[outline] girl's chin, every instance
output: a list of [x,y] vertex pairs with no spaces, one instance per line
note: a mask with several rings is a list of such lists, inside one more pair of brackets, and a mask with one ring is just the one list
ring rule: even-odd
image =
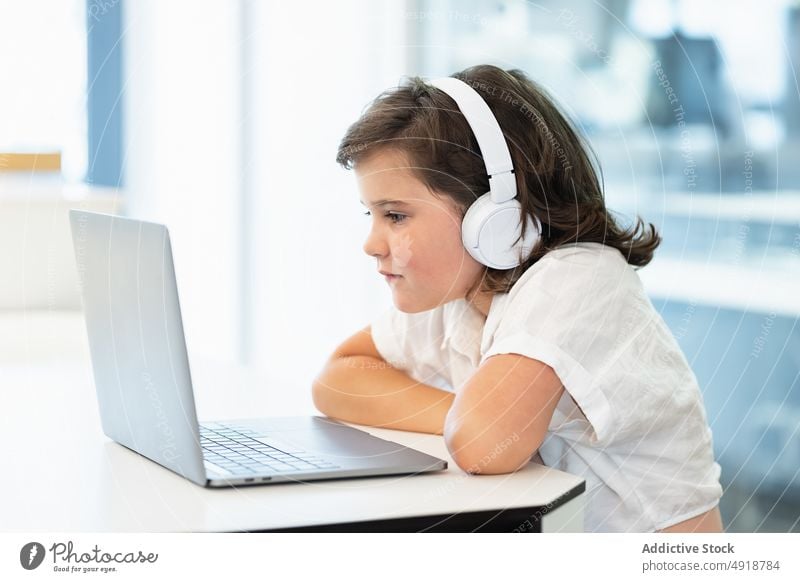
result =
[[393,290],[393,302],[395,306],[399,311],[410,314],[419,313],[437,308],[443,304],[443,301],[432,300],[424,301],[417,297],[414,297],[404,291]]
[[399,311],[410,314],[422,312],[431,309],[424,304],[424,303],[414,299],[414,298],[403,292],[399,292],[393,289],[393,301],[395,306]]

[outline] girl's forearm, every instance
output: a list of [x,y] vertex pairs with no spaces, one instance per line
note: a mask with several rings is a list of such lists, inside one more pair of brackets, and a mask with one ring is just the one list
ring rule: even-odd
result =
[[314,403],[318,410],[328,416],[357,424],[433,434],[443,434],[445,419],[454,399],[453,393],[418,382],[399,369],[382,360],[367,356],[348,356],[330,360],[320,374],[315,378],[312,389]]

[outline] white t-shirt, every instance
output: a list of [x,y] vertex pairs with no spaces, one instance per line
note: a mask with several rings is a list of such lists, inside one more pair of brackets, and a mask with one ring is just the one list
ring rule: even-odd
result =
[[495,354],[515,353],[543,362],[555,371],[565,388],[539,451],[545,465],[584,477],[587,486],[586,531],[650,532],[673,525],[713,508],[721,498],[720,467],[714,460],[711,435],[697,381],[678,345],[647,296],[637,274],[618,250],[598,243],[577,243],[551,251],[526,271],[508,293],[495,295],[486,319],[463,298],[422,313],[407,314],[391,307],[371,324],[373,340],[382,357],[420,382],[456,392],[486,359]]

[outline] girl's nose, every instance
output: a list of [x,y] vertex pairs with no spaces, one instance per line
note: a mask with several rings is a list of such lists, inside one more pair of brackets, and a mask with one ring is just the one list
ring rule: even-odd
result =
[[384,237],[380,234],[379,229],[373,226],[370,230],[363,247],[364,252],[371,257],[381,257],[388,254],[388,245]]

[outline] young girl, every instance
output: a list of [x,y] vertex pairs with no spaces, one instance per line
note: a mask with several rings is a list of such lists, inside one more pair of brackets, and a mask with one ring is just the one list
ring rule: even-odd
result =
[[482,64],[451,75],[478,92],[503,132],[513,165],[516,242],[533,241],[533,247],[520,246],[518,266],[489,266],[466,247],[465,215],[476,199],[500,185],[501,176],[490,177],[476,131],[450,94],[416,76],[381,94],[349,129],[340,146],[336,161],[355,172],[371,226],[364,248],[392,289],[394,307],[340,346],[314,382],[314,403],[323,413],[352,422],[443,435],[455,464],[470,474],[510,473],[534,460],[585,478],[587,486],[585,526],[588,531],[721,531],[719,468],[713,457],[712,440],[696,379],[676,342],[645,293],[635,269],[648,264],[661,239],[651,224],[647,229],[640,218],[629,231],[620,227],[606,208],[598,176],[577,133],[543,90],[521,72]]

